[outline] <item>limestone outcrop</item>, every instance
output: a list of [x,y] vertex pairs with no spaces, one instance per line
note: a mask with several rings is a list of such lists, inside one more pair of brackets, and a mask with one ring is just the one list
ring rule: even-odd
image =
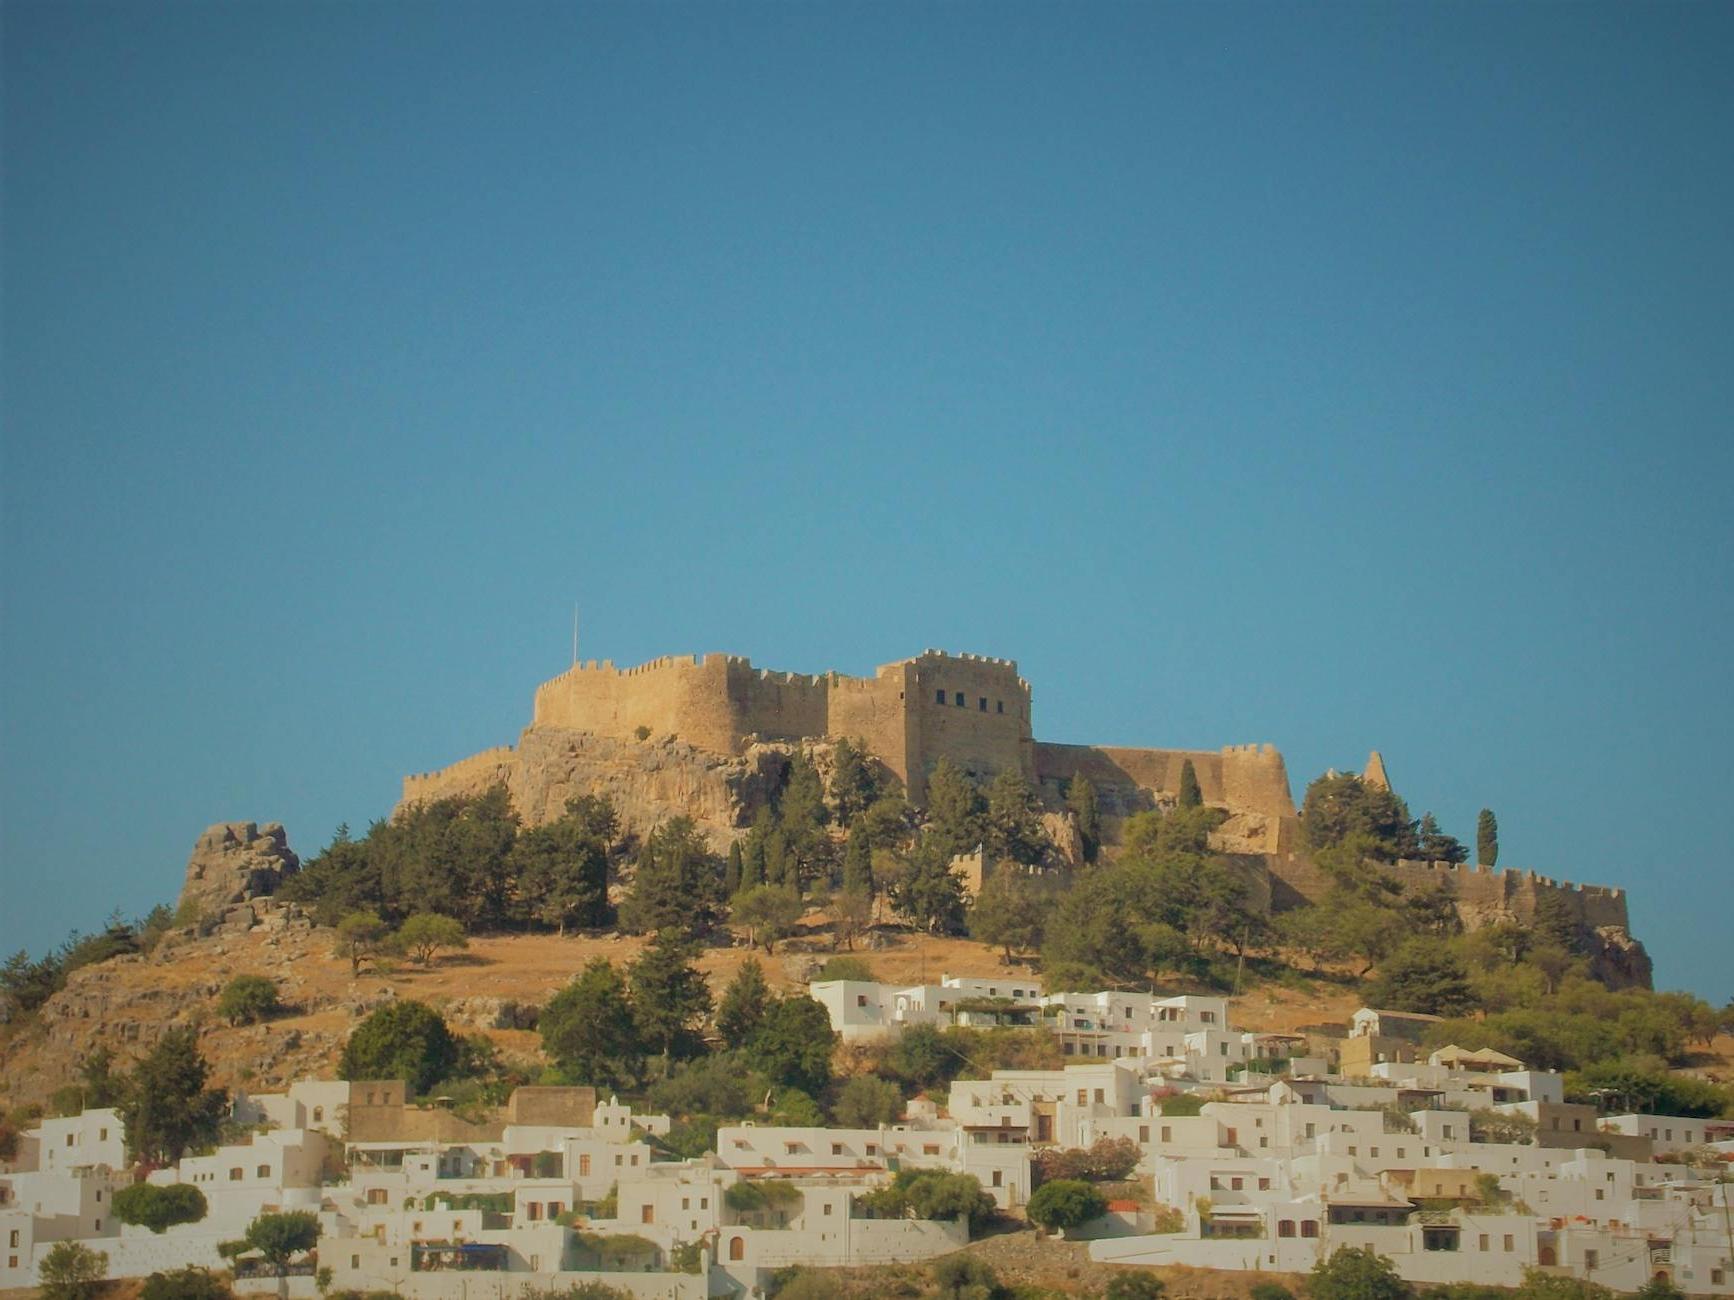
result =
[[[419,780],[401,805],[447,797],[478,795],[495,784],[504,783],[521,818],[530,826],[558,818],[572,796],[604,795],[613,802],[626,833],[641,835],[674,816],[690,816],[718,852],[725,850],[780,785],[798,744],[751,740],[738,756],[721,755],[666,735],[623,739],[562,727],[538,726],[525,730],[516,749],[491,750],[485,762],[466,762]],[[830,744],[804,746],[823,772],[828,767]]]
[[300,860],[289,847],[285,829],[280,823],[226,822],[208,827],[198,838],[188,862],[179,901],[182,908],[191,905],[207,913],[218,912],[232,904],[273,894],[284,877],[300,870]]

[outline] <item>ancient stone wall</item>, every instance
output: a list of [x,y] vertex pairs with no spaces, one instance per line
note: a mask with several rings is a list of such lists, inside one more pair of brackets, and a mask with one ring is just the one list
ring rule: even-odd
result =
[[535,694],[532,727],[563,727],[621,739],[632,737],[641,726],[656,735],[675,735],[685,741],[724,754],[736,753],[739,735],[728,682],[739,670],[727,655],[668,656],[626,669],[617,669],[611,661],[579,663],[541,686]]
[[1274,745],[1228,746],[1217,752],[1067,745],[1037,742],[1033,749],[1036,774],[1049,800],[1059,798],[1066,785],[1081,771],[1089,777],[1106,812],[1121,817],[1156,806],[1161,797],[1176,797],[1185,762],[1192,762],[1205,804],[1261,814],[1276,821],[1292,821],[1296,815],[1284,762]]
[[907,715],[910,668],[906,661],[880,667],[873,679],[834,675],[828,679],[827,724],[831,735],[864,742],[868,750],[909,789],[913,772],[917,788],[921,781],[921,759]]
[[512,746],[498,746],[462,759],[442,769],[406,776],[403,782],[403,804],[430,802],[440,798],[478,795],[494,785],[507,782],[516,765],[516,755]]
[[910,782],[910,797],[919,802],[925,791],[925,778],[942,758],[984,781],[1006,769],[1016,769],[1033,782],[1035,778],[1034,745],[1031,738],[1030,691],[1013,661],[929,650],[907,663],[906,708],[914,770],[919,778]]
[[919,801],[927,774],[942,757],[985,779],[1010,765],[1033,777],[1029,689],[1011,661],[930,651],[916,658],[880,667],[873,678],[856,678],[840,674],[806,675],[756,669],[748,659],[721,655],[664,657],[633,668],[618,669],[609,661],[579,663],[536,691],[532,728],[571,728],[625,740],[642,727],[721,754],[740,754],[750,737],[787,742],[805,737],[859,737]]

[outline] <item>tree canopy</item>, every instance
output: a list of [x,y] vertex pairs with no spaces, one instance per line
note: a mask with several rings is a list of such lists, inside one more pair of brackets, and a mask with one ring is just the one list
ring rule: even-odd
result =
[[442,1016],[432,1008],[415,1000],[402,1000],[376,1009],[352,1032],[341,1054],[338,1070],[341,1079],[396,1079],[404,1081],[415,1095],[425,1094],[437,1083],[451,1074],[458,1061],[458,1046]]

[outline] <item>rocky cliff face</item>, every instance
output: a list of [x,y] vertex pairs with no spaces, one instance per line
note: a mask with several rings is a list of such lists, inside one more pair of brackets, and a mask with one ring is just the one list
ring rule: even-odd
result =
[[213,825],[200,835],[189,859],[179,901],[181,906],[195,905],[200,911],[217,912],[230,905],[273,894],[283,878],[300,870],[299,860],[289,847],[285,830],[280,823],[229,822]]
[[[724,851],[781,783],[797,745],[780,742],[752,743],[740,757],[723,756],[667,736],[638,740],[613,738],[566,728],[540,726],[525,730],[516,749],[485,765],[464,764],[417,783],[418,799],[476,795],[502,780],[526,825],[538,825],[561,816],[569,798],[582,795],[606,796],[613,802],[626,832],[641,834],[676,815],[690,816],[718,851]],[[824,773],[832,746],[827,742],[807,742],[806,750]]]

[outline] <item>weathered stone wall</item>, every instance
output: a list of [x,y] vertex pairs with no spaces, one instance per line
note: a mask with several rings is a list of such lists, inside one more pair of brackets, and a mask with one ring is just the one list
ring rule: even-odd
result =
[[[1598,976],[1616,987],[1629,984],[1651,985],[1650,961],[1641,944],[1631,937],[1625,892],[1617,888],[1575,884],[1524,870],[1493,868],[1475,865],[1402,861],[1381,867],[1410,891],[1442,887],[1451,890],[1460,919],[1471,930],[1498,924],[1532,925],[1536,920],[1540,898],[1552,895],[1565,903],[1565,914],[1593,936],[1592,968]],[[1306,857],[1287,852],[1267,856],[1273,910],[1280,911],[1325,899],[1333,882]]]
[[834,675],[828,679],[828,726],[831,735],[864,742],[870,752],[909,789],[913,772],[916,788],[920,786],[921,763],[912,728],[907,724],[910,666],[905,661],[880,667],[873,679]]
[[1240,829],[1248,838],[1243,846],[1269,853],[1285,852],[1292,847],[1296,815],[1283,759],[1273,745],[1228,746],[1219,751],[1192,751],[1068,745],[1038,742],[1033,746],[1036,777],[1049,801],[1061,799],[1067,784],[1081,772],[1087,776],[1096,789],[1101,810],[1110,817],[1124,817],[1171,802],[1177,796],[1184,763],[1192,763],[1205,804],[1256,816]]
[[1035,780],[1034,747],[1031,734],[1029,685],[1018,676],[1015,662],[969,655],[954,656],[931,650],[907,662],[906,713],[915,778],[909,782],[911,798],[919,801],[925,792],[925,778],[942,758],[985,780],[1006,769],[1014,769]]
[[532,727],[561,727],[619,738],[633,737],[640,726],[657,735],[675,735],[688,742],[723,754],[735,754],[740,734],[731,698],[730,678],[739,673],[726,655],[670,656],[620,670],[609,661],[580,663],[542,685],[535,694]]
[[470,796],[480,794],[494,785],[507,782],[516,764],[516,754],[511,746],[498,746],[462,759],[444,768],[429,772],[409,775],[404,778],[402,803],[408,804],[461,795]]
[[1012,765],[1033,778],[1029,688],[1010,661],[928,650],[916,658],[880,667],[873,677],[858,678],[833,673],[813,676],[756,669],[748,659],[721,655],[663,657],[634,668],[618,669],[609,661],[577,664],[536,691],[532,728],[563,728],[626,739],[642,727],[721,754],[740,754],[750,738],[785,741],[824,736],[861,738],[919,801],[928,771],[943,757],[984,778]]
[[[1081,770],[1089,773],[1110,819],[1159,805],[1177,795],[1182,765],[1192,760],[1206,801],[1240,815],[1228,851],[1285,852],[1292,848],[1295,812],[1283,759],[1270,745],[1238,746],[1212,752],[1036,744],[1031,735],[1031,691],[1013,661],[929,649],[912,658],[881,666],[872,677],[791,674],[758,669],[746,658],[717,654],[663,657],[623,670],[609,661],[579,663],[537,688],[527,740],[544,732],[576,733],[636,743],[638,730],[720,756],[740,757],[757,741],[785,743],[824,737],[859,739],[904,785],[912,802],[924,801],[927,776],[945,759],[984,782],[1009,767],[1039,785],[1050,804],[1058,805],[1067,782]],[[478,792],[502,780],[519,793],[523,755],[503,746],[471,757],[442,770],[405,778],[404,803]],[[520,807],[533,821],[558,813]]]

